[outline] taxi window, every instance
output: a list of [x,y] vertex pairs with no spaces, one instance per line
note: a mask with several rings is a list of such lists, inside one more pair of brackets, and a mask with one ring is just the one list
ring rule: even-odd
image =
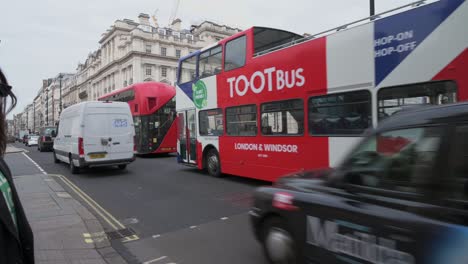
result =
[[348,161],[347,168],[348,173],[347,178],[351,184],[361,185],[369,187],[389,189],[397,191],[415,193],[420,192],[421,186],[429,180],[436,160],[441,140],[443,129],[438,127],[429,127],[425,128],[415,128],[396,130],[382,133],[372,136],[357,148],[353,153]]
[[[448,198],[459,200],[468,201],[468,125],[458,125],[455,130],[455,136],[453,140],[449,162],[449,166],[450,176],[445,183],[448,187],[447,194]],[[464,209],[467,210],[466,206]]]

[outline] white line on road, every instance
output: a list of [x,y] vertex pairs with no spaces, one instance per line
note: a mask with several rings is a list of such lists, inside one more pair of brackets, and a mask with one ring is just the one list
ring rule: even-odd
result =
[[165,256],[161,256],[163,257],[160,257],[156,259],[150,260],[142,263],[144,264],[148,264],[156,262],[164,259],[168,257]]
[[223,220],[228,220],[230,218],[226,217],[223,217],[219,219],[221,220],[225,221]]
[[39,165],[30,157],[24,152],[22,154],[36,166],[44,175],[47,175],[47,171],[46,173],[45,170],[40,167],[40,165]]

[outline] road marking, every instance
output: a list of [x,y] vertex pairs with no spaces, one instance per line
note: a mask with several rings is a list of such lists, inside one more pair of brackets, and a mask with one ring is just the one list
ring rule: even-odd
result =
[[[83,192],[74,184],[65,177],[62,175],[54,175],[52,174],[48,176],[56,177],[60,179],[67,185],[85,202],[98,214],[102,217],[104,221],[110,225],[114,230],[124,229],[125,227],[119,223],[120,225],[116,224],[103,214],[105,210],[101,207],[99,205]],[[116,219],[115,222],[119,222]]]
[[190,226],[190,229],[193,229],[197,227],[198,226]]
[[86,242],[84,243],[91,244],[94,242],[92,239],[87,238],[84,240]]
[[46,173],[45,170],[39,165],[30,157],[24,152],[21,153],[30,161],[45,175],[47,175],[47,171]]
[[[126,227],[95,201],[77,186],[67,178],[63,175],[51,174],[47,174],[33,159],[23,152],[22,154],[36,166],[43,174],[58,178],[62,180],[62,182],[66,184],[72,190],[86,203],[107,223],[109,224],[109,226],[115,230],[125,229]],[[121,242],[128,242],[138,240],[140,236],[134,235],[122,238]]]
[[226,217],[221,217],[220,220],[224,220],[222,221],[227,220],[230,218]]
[[[88,195],[66,177],[62,175],[53,174],[49,174],[49,176],[56,177],[60,179],[67,185],[85,202],[110,226],[115,230],[125,229],[126,227],[107,211]],[[122,238],[121,242],[128,242],[138,240],[140,236],[134,235]]]
[[148,264],[156,262],[164,259],[168,257],[167,256],[163,256],[158,258],[144,262],[142,263],[144,264]]
[[156,234],[158,235],[154,235],[151,237],[155,239],[160,237],[162,235]]

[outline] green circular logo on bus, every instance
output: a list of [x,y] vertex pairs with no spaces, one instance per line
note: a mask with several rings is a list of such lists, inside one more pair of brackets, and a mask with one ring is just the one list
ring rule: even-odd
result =
[[200,80],[193,84],[192,83],[193,99],[194,103],[197,108],[202,108],[207,106],[207,89],[205,83],[202,81]]

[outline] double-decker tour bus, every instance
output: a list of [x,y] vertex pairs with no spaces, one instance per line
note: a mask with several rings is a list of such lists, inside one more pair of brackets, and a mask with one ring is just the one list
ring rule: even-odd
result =
[[142,83],[137,83],[102,96],[97,100],[104,101],[121,101],[129,104],[134,120],[136,150],[137,154],[164,153],[171,153],[176,152],[176,143],[177,129],[175,109],[175,88],[165,83],[153,82],[144,82]]
[[282,30],[260,27],[253,27],[180,59],[176,93],[176,106],[178,117],[178,161],[205,169],[214,176],[224,173],[270,181],[274,181],[279,176],[303,169],[334,167],[367,129],[376,125],[379,121],[411,105],[450,103],[468,99],[468,35],[466,30],[468,23],[468,3],[464,0],[441,0],[437,1],[420,1],[328,31],[306,37]]

